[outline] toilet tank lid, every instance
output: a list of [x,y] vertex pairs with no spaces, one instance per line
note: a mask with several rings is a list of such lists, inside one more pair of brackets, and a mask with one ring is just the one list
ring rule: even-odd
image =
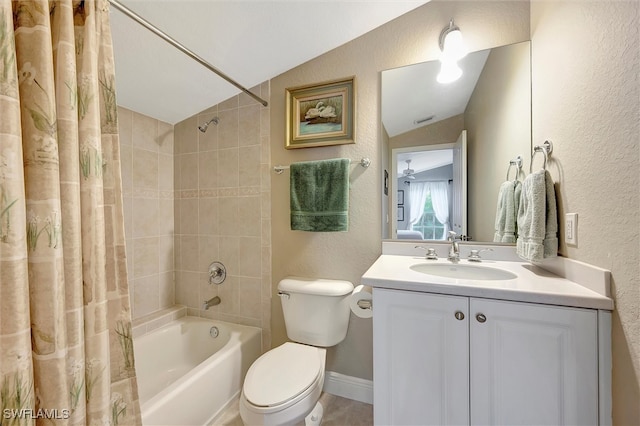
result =
[[279,281],[278,290],[287,292],[329,296],[343,296],[352,292],[354,287],[351,282],[342,280],[316,279],[292,276]]

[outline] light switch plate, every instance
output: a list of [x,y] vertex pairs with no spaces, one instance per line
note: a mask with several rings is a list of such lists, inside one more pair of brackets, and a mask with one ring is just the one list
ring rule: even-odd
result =
[[565,216],[565,242],[570,245],[577,245],[577,231],[578,231],[577,227],[578,223],[577,221],[578,217],[577,213],[566,213]]

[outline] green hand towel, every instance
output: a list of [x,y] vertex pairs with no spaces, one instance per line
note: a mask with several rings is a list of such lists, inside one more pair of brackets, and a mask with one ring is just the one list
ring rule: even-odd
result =
[[315,232],[348,231],[349,181],[349,159],[332,159],[327,160],[293,163],[290,167],[290,189],[291,229]]

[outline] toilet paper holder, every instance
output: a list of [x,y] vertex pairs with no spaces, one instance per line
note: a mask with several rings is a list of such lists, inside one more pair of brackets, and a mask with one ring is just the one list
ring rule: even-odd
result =
[[357,306],[361,309],[365,309],[372,310],[372,300],[358,300],[357,302]]

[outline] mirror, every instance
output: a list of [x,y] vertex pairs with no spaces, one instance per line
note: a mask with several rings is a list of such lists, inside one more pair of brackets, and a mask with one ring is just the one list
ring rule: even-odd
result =
[[[458,63],[464,73],[459,80],[448,84],[437,83],[436,77],[440,70],[440,61],[431,61],[383,71],[381,75],[381,112],[384,147],[382,160],[389,175],[388,189],[383,197],[383,239],[409,238],[418,240],[421,232],[426,240],[446,238],[447,228],[478,242],[493,242],[498,189],[505,180],[523,179],[530,160],[531,146],[531,86],[530,41],[470,53]],[[433,202],[444,194],[436,182],[447,182],[448,224],[436,219],[447,219],[440,201]],[[518,174],[512,167],[507,178],[511,160],[522,157],[524,163]],[[424,211],[410,214],[412,200],[419,205],[425,199]],[[454,153],[463,158],[442,164],[442,156],[452,157]],[[419,196],[418,186],[427,186],[428,194]],[[460,144],[464,134],[466,138],[466,152]],[[408,192],[414,183],[413,196]]]

